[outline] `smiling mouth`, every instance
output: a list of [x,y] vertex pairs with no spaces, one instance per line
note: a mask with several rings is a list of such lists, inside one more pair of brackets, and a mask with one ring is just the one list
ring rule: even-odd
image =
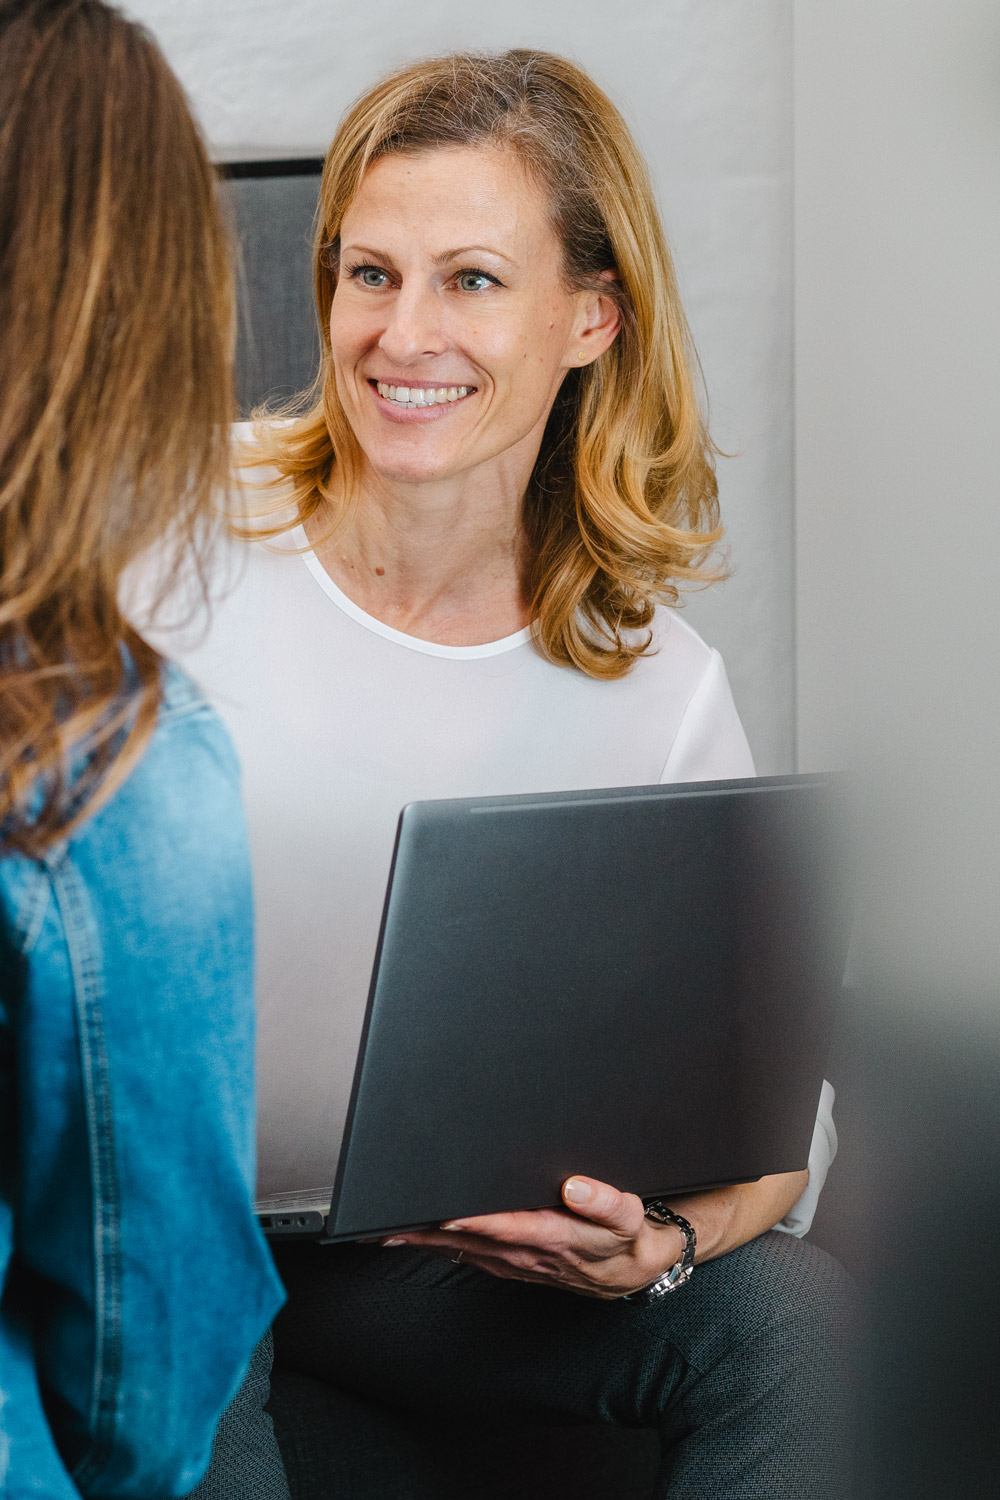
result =
[[460,400],[475,392],[476,386],[463,386],[414,387],[398,386],[372,380],[368,383],[376,389],[380,397],[404,408],[414,409],[438,405],[448,405]]

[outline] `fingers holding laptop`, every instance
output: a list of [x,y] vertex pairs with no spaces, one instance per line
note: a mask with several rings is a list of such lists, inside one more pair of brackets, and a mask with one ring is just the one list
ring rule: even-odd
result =
[[436,1230],[409,1233],[386,1240],[385,1245],[411,1244],[475,1266],[497,1276],[562,1286],[579,1294],[613,1300],[649,1284],[676,1262],[683,1249],[683,1234],[673,1226],[657,1224],[646,1218],[640,1198],[593,1179],[574,1175],[563,1184],[563,1199],[567,1208],[508,1213],[451,1221]]

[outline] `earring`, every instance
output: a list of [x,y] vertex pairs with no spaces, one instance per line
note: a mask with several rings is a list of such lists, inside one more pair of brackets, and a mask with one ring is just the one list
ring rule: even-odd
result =
[[586,355],[584,351],[580,351],[578,354],[578,359],[582,360],[586,359]]

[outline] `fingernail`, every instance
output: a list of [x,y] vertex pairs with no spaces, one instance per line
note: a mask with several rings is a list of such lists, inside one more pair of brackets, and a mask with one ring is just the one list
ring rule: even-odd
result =
[[381,1241],[383,1247],[389,1247],[403,1245],[407,1243],[405,1239],[398,1237],[391,1238]]
[[445,1223],[440,1226],[442,1230],[449,1231],[458,1231],[465,1227],[461,1221],[454,1221]]
[[563,1191],[565,1199],[574,1204],[585,1204],[591,1199],[593,1192],[592,1187],[580,1180],[571,1178],[564,1185]]

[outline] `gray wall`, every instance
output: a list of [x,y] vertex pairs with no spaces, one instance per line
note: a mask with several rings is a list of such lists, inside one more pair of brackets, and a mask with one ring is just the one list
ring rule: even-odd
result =
[[689,605],[691,621],[723,652],[761,772],[789,769],[794,755],[791,437],[791,0],[641,0],[612,12],[602,0],[512,0],[499,10],[457,7],[442,0],[384,0],[377,8],[318,0],[213,0],[137,0],[127,8],[151,26],[189,91],[218,156],[237,148],[324,149],[347,102],[389,65],[417,55],[460,47],[543,46],[571,55],[584,64],[622,107],[650,161],[680,269],[682,285],[705,369],[715,435],[732,458],[721,462],[720,481],[735,577]]
[[902,980],[934,981],[954,994],[962,981],[993,997],[1000,968],[1000,798],[1000,705],[994,656],[1000,618],[1000,476],[996,439],[1000,418],[1000,15],[995,0],[882,0],[875,5],[829,0],[822,7],[803,2],[797,15],[796,318],[798,665],[799,728],[804,769],[850,759],[892,782],[879,816],[893,827],[876,858],[886,877],[879,894],[880,931],[871,938],[883,964]]
[[[796,6],[796,320],[798,688],[800,738],[804,767],[849,762],[864,791],[857,831],[859,902],[850,1070],[838,1104],[843,1153],[830,1187],[868,1289],[859,1500],[928,1500],[942,1494],[995,1494],[998,1468],[1000,1195],[996,1186],[1000,1157],[1000,696],[997,667],[1000,590],[1000,8],[990,0],[804,0]],[[939,1207],[954,1231],[928,1282]]]

